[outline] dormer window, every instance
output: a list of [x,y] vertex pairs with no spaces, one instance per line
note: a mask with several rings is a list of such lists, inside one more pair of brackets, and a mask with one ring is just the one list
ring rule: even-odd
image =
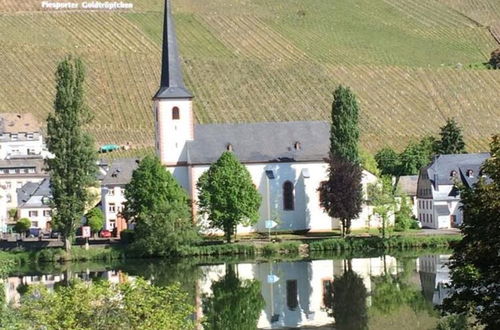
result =
[[301,143],[297,141],[294,143],[294,149],[297,150],[301,150]]
[[233,148],[232,144],[228,143],[226,146],[226,150],[230,152],[234,151],[233,150]]
[[174,120],[178,120],[180,119],[180,115],[179,108],[177,107],[173,107],[172,110],[172,119]]
[[469,169],[466,171],[467,178],[468,177],[470,178],[473,177],[473,170]]
[[27,132],[26,137],[28,140],[33,140],[34,136],[33,133],[28,133]]
[[457,175],[457,171],[453,170],[450,172],[450,177],[456,177]]
[[16,134],[11,134],[11,140],[13,141],[17,141],[18,139],[18,135]]

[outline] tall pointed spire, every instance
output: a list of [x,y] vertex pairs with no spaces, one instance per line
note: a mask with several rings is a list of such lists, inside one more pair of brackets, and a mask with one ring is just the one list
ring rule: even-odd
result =
[[162,58],[162,66],[160,88],[153,98],[158,99],[183,98],[191,98],[193,97],[191,93],[185,86],[183,80],[180,59],[178,54],[175,29],[171,11],[171,5],[170,0],[165,0],[163,35]]

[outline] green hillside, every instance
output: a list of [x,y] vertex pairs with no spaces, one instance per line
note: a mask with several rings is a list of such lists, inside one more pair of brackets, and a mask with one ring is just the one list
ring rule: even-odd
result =
[[[195,117],[199,123],[304,120],[328,119],[332,92],[339,83],[349,85],[360,98],[362,109],[362,144],[372,152],[386,145],[401,148],[411,139],[416,139],[426,134],[436,134],[446,117],[454,116],[463,127],[470,151],[485,150],[490,136],[500,131],[500,71],[467,68],[488,60],[490,52],[500,46],[494,37],[500,35],[500,3],[495,0],[172,0],[186,83],[195,95]],[[163,0],[128,0],[134,3],[133,11],[42,11],[39,0],[0,0],[0,112],[32,112],[43,120],[51,109],[54,90],[54,70],[58,61],[69,53],[81,55],[88,67],[87,102],[95,114],[95,123],[89,128],[100,144],[133,142],[139,148],[153,146],[152,98],[159,80]]]

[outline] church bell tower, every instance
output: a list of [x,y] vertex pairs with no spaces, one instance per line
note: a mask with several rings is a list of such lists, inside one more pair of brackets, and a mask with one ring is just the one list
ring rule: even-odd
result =
[[181,165],[187,161],[186,142],[194,139],[194,122],[192,104],[193,95],[185,86],[183,80],[180,59],[178,54],[175,30],[174,24],[171,12],[171,5],[170,0],[165,0],[162,54],[162,65],[160,85],[159,89],[153,98],[154,104],[155,135],[156,145],[156,152],[163,165],[170,166]]

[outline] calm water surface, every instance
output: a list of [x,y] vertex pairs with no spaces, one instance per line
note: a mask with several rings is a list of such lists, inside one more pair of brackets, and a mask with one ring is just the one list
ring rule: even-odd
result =
[[388,255],[372,257],[346,258],[335,256],[317,256],[311,259],[289,261],[251,260],[227,260],[199,259],[176,262],[161,260],[137,260],[113,264],[87,263],[53,266],[43,269],[19,269],[4,282],[6,298],[15,303],[30,284],[39,283],[52,288],[67,279],[78,277],[84,280],[105,280],[113,282],[132,280],[139,275],[158,285],[167,285],[177,281],[187,291],[197,311],[193,317],[198,320],[203,318],[206,329],[272,329],[295,328],[334,329],[434,329],[438,317],[433,307],[441,302],[447,294],[445,285],[449,280],[449,272],[446,265],[450,255],[425,252],[419,254],[394,256]]

